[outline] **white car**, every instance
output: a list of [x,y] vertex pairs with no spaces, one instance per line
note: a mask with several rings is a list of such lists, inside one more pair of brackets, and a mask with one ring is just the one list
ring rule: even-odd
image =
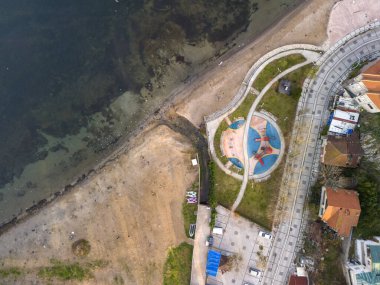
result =
[[263,237],[270,240],[272,239],[272,235],[270,233],[262,231],[260,231],[259,234],[259,236]]
[[260,277],[262,273],[261,271],[255,268],[251,267],[249,269],[249,273],[251,276]]

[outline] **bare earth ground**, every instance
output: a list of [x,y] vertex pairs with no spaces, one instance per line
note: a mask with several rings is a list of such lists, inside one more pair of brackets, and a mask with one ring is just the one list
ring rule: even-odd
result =
[[327,38],[326,33],[328,20],[331,9],[335,2],[328,0],[314,0],[306,3],[269,30],[256,40],[223,62],[221,66],[217,67],[198,80],[192,87],[185,90],[186,98],[183,103],[178,106],[177,112],[198,126],[202,123],[204,116],[208,115],[224,107],[234,97],[250,67],[262,56],[271,50],[284,45],[296,43],[305,43],[309,44],[322,45]]
[[327,31],[329,44],[332,45],[347,34],[354,30],[359,28],[367,24],[380,19],[380,4],[378,0],[345,0],[337,3],[332,9]]
[[[126,284],[162,284],[162,271],[168,247],[178,244],[186,239],[183,227],[181,207],[185,191],[197,177],[196,169],[190,167],[190,159],[195,150],[185,138],[163,126],[146,131],[137,138],[131,150],[121,154],[119,158],[111,162],[88,180],[34,216],[0,236],[0,265],[5,266],[21,266],[35,272],[36,267],[49,265],[52,258],[79,262],[101,259],[111,262],[105,268],[95,270],[95,278],[79,284],[111,284],[116,274],[121,275]],[[229,102],[234,95],[251,65],[261,56],[270,50],[282,45],[294,43],[309,43],[319,45],[325,41],[329,12],[335,1],[311,0],[255,41],[228,59],[221,65],[203,75],[178,96],[187,98],[176,109],[178,113],[186,117],[198,127],[202,121],[203,117],[221,108]],[[75,239],[86,238],[91,242],[92,249],[88,257],[83,260],[73,257],[69,235],[71,231],[75,232]],[[49,284],[39,282],[32,271],[19,281],[9,281],[5,284]]]
[[[1,264],[7,266],[19,266],[28,269],[49,265],[51,258],[73,261],[88,261],[100,259],[111,262],[105,268],[96,270],[95,278],[80,284],[111,284],[116,274],[121,275],[126,284],[162,284],[162,272],[168,247],[177,245],[186,239],[181,212],[185,191],[197,178],[197,169],[191,166],[191,156],[195,151],[185,138],[165,126],[155,128],[143,137],[134,149],[120,156],[118,160],[105,167],[90,180],[38,214],[0,237],[0,256]],[[76,233],[74,239],[84,238],[90,241],[92,248],[88,258],[78,259],[72,254],[69,236],[72,231]],[[30,282],[36,278],[33,273],[14,283],[8,282],[5,284],[38,284]]]

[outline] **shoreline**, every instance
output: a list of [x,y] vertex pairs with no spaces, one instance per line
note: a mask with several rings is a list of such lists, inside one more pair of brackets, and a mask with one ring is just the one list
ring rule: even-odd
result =
[[[259,34],[253,37],[244,47],[231,49],[217,58],[212,63],[177,86],[157,109],[145,119],[131,132],[117,142],[114,146],[114,150],[106,156],[87,172],[74,179],[72,182],[48,197],[39,201],[30,207],[24,210],[22,214],[18,215],[10,220],[5,222],[0,225],[0,236],[15,226],[25,221],[29,218],[39,213],[43,208],[56,202],[62,197],[71,192],[73,188],[86,182],[105,167],[119,158],[121,154],[127,152],[134,147],[137,140],[145,133],[160,125],[166,117],[169,112],[177,107],[181,104],[186,104],[185,100],[191,100],[191,95],[192,91],[205,82],[212,78],[215,73],[219,71],[217,62],[220,60],[225,61],[231,61],[235,58],[250,51],[252,47],[258,44],[266,38],[272,36],[276,29],[292,20],[292,16],[298,13],[311,3],[308,1],[302,1],[297,7],[278,19],[272,24],[266,28]],[[199,128],[199,125],[194,126]]]

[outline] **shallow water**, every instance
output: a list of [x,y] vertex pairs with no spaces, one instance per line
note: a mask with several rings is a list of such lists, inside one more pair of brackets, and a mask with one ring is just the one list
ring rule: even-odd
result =
[[81,0],[57,1],[37,0],[33,1],[23,0],[18,1],[2,0],[0,6],[0,225],[36,203],[58,191],[87,172],[112,151],[115,145],[134,130],[168,98],[170,91],[196,73],[215,62],[219,56],[234,46],[239,46],[256,36],[280,17],[299,4],[303,0],[262,0],[254,1],[220,0],[181,1],[167,0]]

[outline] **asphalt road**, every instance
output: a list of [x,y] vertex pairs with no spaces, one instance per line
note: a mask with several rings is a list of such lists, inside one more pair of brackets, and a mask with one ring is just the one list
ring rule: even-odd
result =
[[295,269],[294,262],[296,253],[301,243],[304,221],[304,206],[310,186],[315,180],[314,174],[318,168],[320,147],[318,140],[320,131],[328,115],[329,102],[342,88],[340,83],[350,74],[350,68],[359,62],[371,58],[376,58],[380,56],[380,27],[378,26],[366,32],[363,28],[355,33],[355,37],[341,41],[323,56],[320,68],[315,79],[311,81],[301,97],[286,168],[287,176],[283,186],[287,192],[277,216],[281,217],[277,228],[275,238],[270,253],[267,269],[260,284],[268,285],[287,284],[289,276]]

